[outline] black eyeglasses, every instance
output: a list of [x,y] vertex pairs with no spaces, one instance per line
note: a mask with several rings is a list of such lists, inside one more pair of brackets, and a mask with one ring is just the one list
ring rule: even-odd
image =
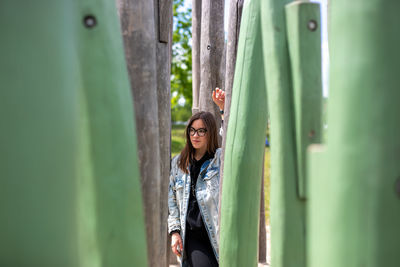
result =
[[204,137],[206,134],[207,130],[205,128],[201,128],[197,129],[197,130],[192,127],[189,128],[189,133],[191,136],[195,136],[195,135],[197,131],[198,136],[200,137]]

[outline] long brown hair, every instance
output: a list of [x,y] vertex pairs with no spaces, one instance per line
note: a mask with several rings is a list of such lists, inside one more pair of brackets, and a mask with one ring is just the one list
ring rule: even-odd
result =
[[193,115],[190,119],[185,131],[186,140],[186,144],[180,154],[180,159],[178,165],[183,172],[188,173],[187,167],[188,167],[191,161],[194,156],[195,150],[190,140],[190,133],[189,135],[190,128],[195,120],[201,119],[203,122],[207,131],[206,133],[207,143],[207,152],[210,154],[214,154],[218,147],[218,142],[216,122],[214,116],[209,112],[202,111]]

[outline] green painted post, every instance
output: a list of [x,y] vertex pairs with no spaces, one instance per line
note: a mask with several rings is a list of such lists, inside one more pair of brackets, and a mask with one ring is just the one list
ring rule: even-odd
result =
[[[315,266],[315,259],[316,253],[321,253],[321,246],[325,245],[320,243],[323,239],[317,236],[323,234],[324,230],[325,230],[324,217],[329,215],[330,211],[329,208],[320,206],[318,201],[327,197],[326,182],[326,176],[327,168],[325,164],[326,162],[326,145],[317,144],[309,146],[307,153],[307,169],[308,167],[307,178],[308,183],[307,190],[307,195],[308,199],[307,204],[307,227],[308,229],[306,249],[307,247],[307,258],[308,266]],[[331,242],[327,240],[322,242]]]
[[322,90],[321,49],[320,4],[302,1],[296,1],[286,6],[286,15],[287,33],[293,89],[295,121],[296,155],[297,159],[298,195],[301,199],[306,199],[306,150],[309,145],[315,143],[320,143],[322,134],[321,118],[322,110]]
[[[78,191],[83,200],[80,204],[85,208],[90,207],[94,212],[96,223],[96,231],[89,237],[97,241],[97,248],[101,265],[106,266],[125,266],[130,265],[147,266],[146,240],[143,209],[137,151],[137,138],[134,120],[134,113],[128,75],[127,73],[119,21],[114,1],[100,0],[86,0],[78,2],[76,12],[77,16],[76,27],[78,53],[80,64],[82,87],[86,104],[82,112],[87,117],[80,122],[88,129],[87,159],[91,164],[86,166],[86,170],[90,170],[91,177],[85,174],[79,177],[81,182],[85,177],[91,185]],[[84,233],[93,228],[92,219],[84,215],[79,218]],[[82,23],[88,15],[93,15],[97,22],[96,26],[91,28],[85,27]],[[86,238],[81,238],[80,243],[87,251],[79,258],[84,259],[92,251],[86,242]],[[94,192],[94,199],[86,199],[87,192]]]
[[262,52],[260,16],[260,0],[254,1],[245,1],[242,18],[233,88],[232,101],[226,143],[224,180],[222,193],[220,239],[220,266],[238,267],[247,266],[257,266],[260,195],[260,178],[262,173],[265,136],[267,124],[267,99],[264,75]]
[[[399,266],[398,254],[400,246],[400,167],[399,162],[400,140],[400,103],[400,76],[398,72],[400,68],[400,36],[398,32],[400,2],[371,0],[367,2],[359,0],[351,1],[332,1],[330,39],[331,62],[330,83],[330,97],[328,109],[328,142],[323,160],[324,173],[319,173],[319,177],[310,177],[311,181],[324,180],[311,186],[313,192],[310,196],[310,224],[317,227],[310,229],[310,251],[309,262],[311,267],[355,266],[388,267]],[[314,195],[314,191],[321,192]]]
[[136,138],[131,98],[115,4],[109,1],[7,1],[0,3],[0,28],[2,35],[0,46],[0,116],[3,126],[0,132],[0,237],[0,266],[147,266],[145,231],[136,150]]
[[0,232],[0,266],[72,266],[78,263],[76,240],[70,233],[77,233],[75,208],[76,164],[74,158],[77,152],[76,138],[77,130],[79,91],[75,88],[77,75],[75,69],[77,65],[74,47],[66,44],[67,36],[73,36],[74,28],[66,14],[74,14],[72,3],[47,1],[33,2],[8,0],[0,3],[0,30],[2,34],[0,45],[0,120],[2,124],[0,135]]
[[263,51],[265,66],[265,75],[268,91],[268,102],[271,125],[271,248],[271,265],[275,267],[287,267],[292,266],[301,267],[305,266],[305,203],[298,196],[298,177],[296,171],[297,166],[295,135],[295,123],[293,93],[287,37],[287,33],[285,17],[285,5],[291,1],[285,0],[267,0],[261,2],[261,11]]

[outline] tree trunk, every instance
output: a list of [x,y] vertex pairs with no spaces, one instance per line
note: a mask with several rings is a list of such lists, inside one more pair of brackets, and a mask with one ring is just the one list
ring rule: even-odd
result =
[[225,142],[227,127],[229,120],[231,102],[233,82],[236,62],[237,49],[237,45],[239,36],[240,28],[240,24],[243,6],[244,0],[231,0],[230,4],[229,17],[229,21],[228,36],[226,54],[226,64],[225,81],[225,85],[224,89],[225,91],[225,102],[224,123],[223,148],[225,148]]
[[201,78],[200,73],[200,50],[201,28],[201,24],[202,0],[192,0],[192,95],[193,99],[192,108],[192,112],[193,114],[199,111],[199,103],[200,81]]
[[214,114],[217,121],[217,127],[219,128],[221,120],[218,108],[213,102],[211,97],[212,91],[215,87],[223,87],[222,81],[223,79],[220,74],[221,63],[223,57],[222,55],[224,47],[224,20],[222,14],[224,14],[224,0],[202,0],[201,25],[201,39],[200,43],[201,47],[200,52],[200,73],[201,79],[200,83],[199,104],[199,109],[202,111],[208,111]]
[[168,254],[171,250],[168,238],[167,220],[168,216],[168,207],[167,203],[170,167],[171,147],[171,93],[170,86],[171,60],[172,38],[172,0],[155,0],[155,17],[157,22],[155,27],[159,37],[156,48],[157,68],[157,86],[158,108],[159,129],[160,161],[160,212],[155,214],[159,214],[160,231],[159,253],[158,266],[168,266],[169,260]]
[[147,246],[149,253],[149,266],[167,266],[167,252],[169,248],[167,244],[167,231],[166,224],[168,212],[167,202],[170,150],[170,64],[172,19],[172,2],[168,0],[141,1],[123,0],[118,0],[123,35],[124,39],[126,59],[131,80],[131,85],[135,106],[135,111],[138,133],[139,155],[146,220],[147,240]]

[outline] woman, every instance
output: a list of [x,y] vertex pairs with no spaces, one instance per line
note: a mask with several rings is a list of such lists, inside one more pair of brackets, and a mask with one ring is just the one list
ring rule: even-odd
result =
[[[217,129],[215,120],[212,114],[208,112],[199,112],[192,116],[186,128],[186,145],[179,155],[173,158],[171,165],[168,206],[169,206],[168,229],[171,236],[171,247],[173,252],[181,258],[181,266],[204,267],[218,266],[219,237],[218,213],[219,191],[219,175],[221,150],[218,146]],[[223,112],[224,92],[217,88],[213,93],[213,99]]]

